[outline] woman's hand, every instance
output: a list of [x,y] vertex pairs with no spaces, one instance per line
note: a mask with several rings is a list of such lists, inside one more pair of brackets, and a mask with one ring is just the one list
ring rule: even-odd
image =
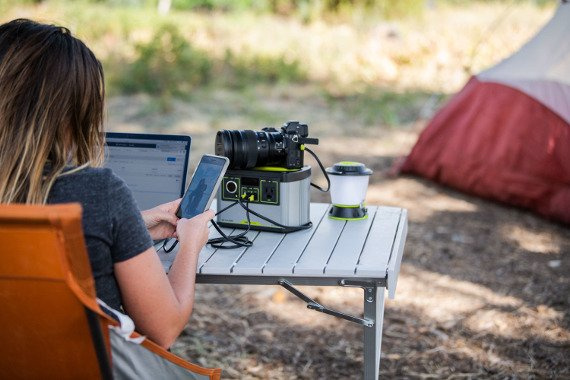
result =
[[176,228],[179,241],[181,245],[190,249],[195,252],[200,252],[207,242],[209,234],[208,223],[216,215],[212,210],[208,210],[203,213],[196,216],[190,219],[183,218],[179,220]]
[[182,199],[177,199],[177,200],[157,206],[151,209],[142,211],[141,212],[143,219],[152,239],[155,240],[159,240],[172,237],[176,237],[176,229],[178,218],[175,214],[181,200]]

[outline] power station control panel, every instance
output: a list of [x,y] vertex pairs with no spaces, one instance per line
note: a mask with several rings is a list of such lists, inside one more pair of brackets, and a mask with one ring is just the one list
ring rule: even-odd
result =
[[247,200],[251,203],[256,203],[276,205],[280,205],[279,192],[280,183],[277,179],[258,178],[254,177],[234,176],[230,176],[223,177],[221,189],[222,195],[222,200],[230,201],[234,201],[240,198],[243,200]]

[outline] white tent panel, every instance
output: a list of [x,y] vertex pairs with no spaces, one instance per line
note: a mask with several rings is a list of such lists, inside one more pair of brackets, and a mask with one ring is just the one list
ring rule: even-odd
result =
[[541,30],[538,34],[523,46],[520,50],[496,65],[476,75],[478,79],[485,82],[493,82],[507,85],[523,92],[537,100],[548,107],[564,119],[570,124],[570,3],[562,3],[553,17]]
[[570,3],[561,4],[553,17],[541,30],[537,35],[528,42],[518,51],[498,64],[482,72],[477,76],[480,80],[498,82],[505,80],[513,81],[522,80],[527,81],[546,80],[563,83],[570,86]]
[[517,81],[503,80],[501,81],[493,81],[509,86],[525,93],[546,106],[551,110],[570,124],[570,86],[561,83],[550,81],[529,81],[519,80]]

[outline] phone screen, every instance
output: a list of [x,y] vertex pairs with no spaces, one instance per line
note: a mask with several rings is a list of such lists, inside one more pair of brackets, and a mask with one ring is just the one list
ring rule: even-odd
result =
[[219,184],[219,178],[225,171],[226,164],[226,159],[212,156],[203,156],[193,176],[190,184],[180,204],[177,216],[185,218],[191,218],[205,211],[209,201],[212,197],[212,193],[216,190],[216,185]]

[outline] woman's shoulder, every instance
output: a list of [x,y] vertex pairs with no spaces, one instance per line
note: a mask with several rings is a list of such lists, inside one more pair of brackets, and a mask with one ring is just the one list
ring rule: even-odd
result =
[[84,168],[73,168],[65,169],[59,178],[59,180],[70,181],[76,183],[85,183],[94,186],[122,185],[125,182],[115,175],[111,169],[102,167],[86,167]]
[[123,180],[116,176],[111,169],[98,167],[87,167],[83,168],[71,168],[65,169],[55,182],[50,193],[50,199],[63,199],[79,197],[83,194],[90,197],[104,196],[117,189],[123,190],[126,186]]
[[114,175],[111,169],[103,167],[92,167],[88,166],[88,167],[79,168],[69,167],[63,170],[61,177],[73,176],[77,179],[81,178],[90,179],[103,179],[108,178]]

